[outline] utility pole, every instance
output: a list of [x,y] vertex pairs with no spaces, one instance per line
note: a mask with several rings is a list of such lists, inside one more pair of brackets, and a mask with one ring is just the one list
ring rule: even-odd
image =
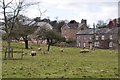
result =
[[93,50],[95,50],[95,40],[96,34],[95,27],[95,23],[93,23]]

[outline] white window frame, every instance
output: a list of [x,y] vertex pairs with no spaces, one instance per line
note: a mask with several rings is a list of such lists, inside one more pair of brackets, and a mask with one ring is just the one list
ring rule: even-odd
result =
[[109,42],[109,47],[113,47],[113,42]]
[[94,46],[97,46],[97,42],[96,43],[95,41]]
[[94,38],[97,40],[98,40],[99,36],[98,35]]
[[83,43],[83,47],[86,47],[86,43]]
[[100,46],[100,42],[97,42],[97,46],[99,47]]
[[101,37],[101,40],[105,40],[105,36],[103,34]]
[[89,39],[92,40],[92,37],[90,35]]
[[111,41],[113,39],[113,35],[110,35],[109,38]]
[[99,47],[100,46],[100,42],[95,42],[94,45],[95,47]]

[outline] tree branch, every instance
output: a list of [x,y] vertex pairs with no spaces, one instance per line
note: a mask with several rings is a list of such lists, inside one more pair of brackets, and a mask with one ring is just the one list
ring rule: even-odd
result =
[[43,14],[44,13],[48,10],[46,8],[46,10],[42,12],[39,6],[38,4],[38,8],[40,17],[40,19]]
[[6,3],[6,7],[14,1],[12,0],[7,4]]

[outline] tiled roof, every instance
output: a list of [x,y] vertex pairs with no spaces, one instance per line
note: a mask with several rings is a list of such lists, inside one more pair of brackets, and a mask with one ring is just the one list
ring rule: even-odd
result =
[[100,28],[102,29],[97,29],[96,32],[96,34],[103,34],[107,33],[112,29],[106,28]]
[[76,34],[93,34],[93,29],[87,29],[85,30],[81,30]]
[[49,29],[53,29],[53,28],[49,23],[45,22],[37,22],[35,25],[35,26],[48,28]]
[[37,22],[30,20],[29,21],[25,21],[21,23],[24,25],[33,25]]
[[112,29],[107,33],[113,34],[114,33],[118,33],[118,29],[120,29],[120,27],[117,27]]
[[79,23],[68,23],[67,25],[71,28],[78,28],[79,27]]
[[[95,29],[95,33],[98,34],[102,34],[113,33],[111,34],[119,32],[118,31],[118,27],[114,28],[111,29],[107,28]],[[92,28],[92,29],[81,30],[76,34],[94,34],[94,29]]]
[[86,24],[83,23],[68,23],[67,26],[68,24],[69,28],[74,29],[80,28],[82,26]]

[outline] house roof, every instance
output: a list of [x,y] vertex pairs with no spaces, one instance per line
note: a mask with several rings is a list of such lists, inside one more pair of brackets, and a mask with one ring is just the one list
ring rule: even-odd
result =
[[68,23],[67,26],[68,24],[69,28],[75,28],[75,29],[79,27],[79,23]]
[[22,21],[22,25],[30,25],[30,26],[35,24],[36,22],[31,20],[27,20],[23,22]]
[[117,34],[118,33],[118,29],[120,29],[120,27],[116,27],[112,29],[107,33],[113,34],[116,33]]
[[83,23],[69,23],[67,24],[69,28],[73,29],[77,29],[86,24]]
[[37,22],[33,20],[26,20],[22,22],[22,25],[26,25],[33,26],[31,25],[39,27],[44,27],[50,29],[54,28],[48,23],[46,22]]
[[[118,27],[114,28],[111,29],[107,28],[95,29],[95,33],[98,34],[108,34],[106,33],[110,34],[109,33],[111,34],[119,32],[118,31]],[[76,34],[94,34],[94,29],[92,28],[92,29],[81,30]]]
[[107,33],[112,29],[106,28],[102,28],[100,29],[96,29],[96,34],[103,34]]
[[50,29],[54,29],[53,28],[49,23],[45,22],[38,22],[34,25],[42,28]]
[[93,29],[87,29],[85,30],[81,30],[76,34],[93,34]]

